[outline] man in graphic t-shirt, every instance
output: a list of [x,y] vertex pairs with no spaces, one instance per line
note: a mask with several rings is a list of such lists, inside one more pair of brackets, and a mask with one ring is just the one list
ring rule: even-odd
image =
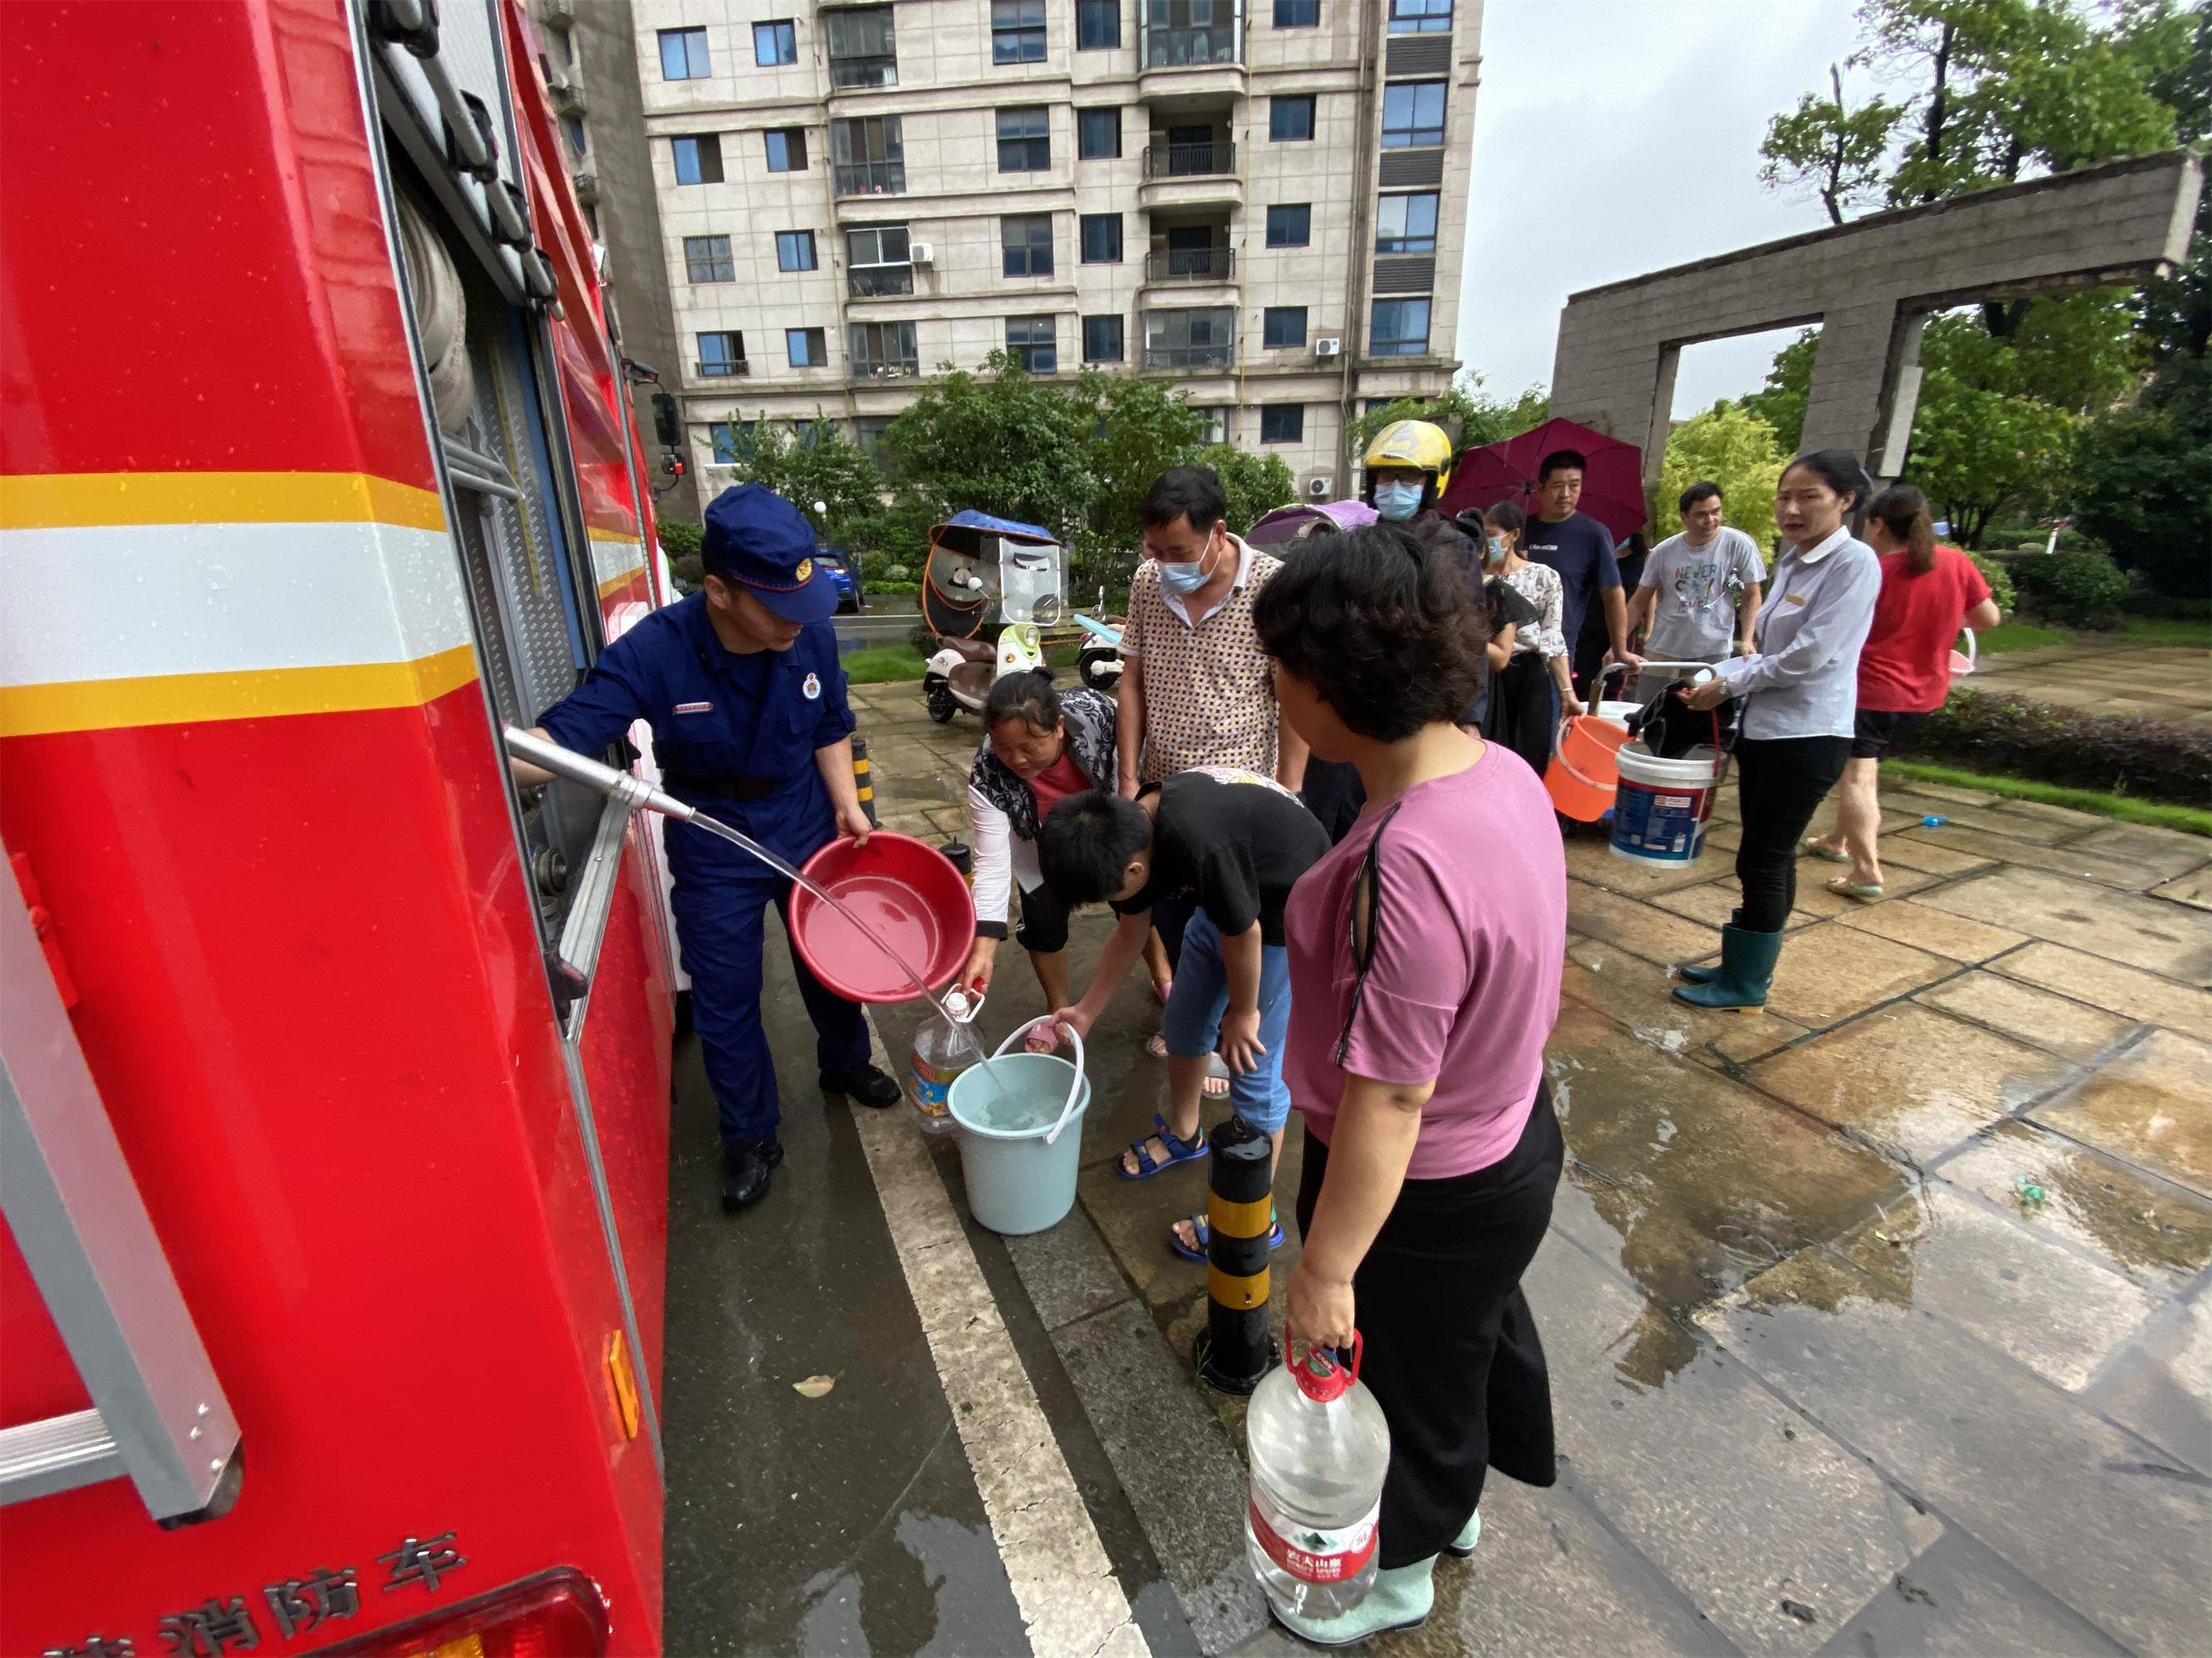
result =
[[[1766,571],[1750,535],[1724,525],[1724,500],[1717,483],[1701,480],[1685,489],[1678,502],[1683,531],[1655,547],[1645,564],[1630,611],[1630,631],[1643,631],[1646,657],[1656,661],[1713,663],[1748,651]],[[1648,685],[1676,677],[1668,670],[1639,676],[1635,696],[1645,695]]]
[[1586,458],[1574,450],[1559,450],[1545,457],[1539,468],[1536,513],[1525,524],[1524,550],[1527,558],[1555,569],[1563,581],[1562,634],[1571,642],[1577,637],[1593,594],[1601,601],[1614,659],[1637,666],[1643,659],[1628,649],[1626,601],[1614,555],[1614,537],[1598,520],[1577,510],[1587,466]]

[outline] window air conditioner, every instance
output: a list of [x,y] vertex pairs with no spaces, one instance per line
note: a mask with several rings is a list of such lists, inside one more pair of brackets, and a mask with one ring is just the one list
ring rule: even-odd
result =
[[1314,353],[1316,357],[1333,357],[1340,355],[1342,348],[1341,337],[1317,337],[1314,343]]
[[1329,499],[1333,492],[1333,478],[1327,477],[1316,477],[1309,481],[1308,490],[1310,497],[1318,501]]
[[917,265],[930,264],[933,263],[933,246],[926,242],[911,242],[909,250],[911,264]]

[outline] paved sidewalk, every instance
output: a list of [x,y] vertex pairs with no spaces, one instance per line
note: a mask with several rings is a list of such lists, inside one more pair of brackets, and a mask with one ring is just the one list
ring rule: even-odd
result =
[[2212,652],[2197,648],[2101,641],[2085,638],[2041,649],[2004,653],[1982,657],[1977,673],[1959,683],[1966,689],[2010,692],[2100,714],[2134,714],[2203,726],[2212,726]]
[[[1888,898],[1864,906],[1821,890],[1834,866],[1808,860],[1770,1008],[1753,1016],[1697,1012],[1668,998],[1668,962],[1709,957],[1734,900],[1732,799],[1697,866],[1657,872],[1616,859],[1595,838],[1570,842],[1570,964],[1550,1064],[1573,1161],[1528,1288],[1553,1362],[1564,1472],[1551,1491],[1495,1482],[1480,1554],[1442,1570],[1437,1615],[1383,1653],[2198,1653],[2212,1608],[2212,841],[1956,790],[1885,795]],[[1164,1228],[1205,1199],[1200,1171],[1123,1183],[1110,1160],[1163,1104],[1165,1068],[1140,1052],[1157,1016],[1140,988],[1125,991],[1095,1038],[1079,1208],[1062,1225],[1006,1251],[1146,1540],[1205,1652],[1304,1650],[1269,1629],[1243,1559],[1241,1406],[1193,1383],[1186,1355],[1204,1315],[1203,1276],[1167,1254]],[[957,833],[975,723],[928,724],[916,685],[856,689],[886,825],[940,841]],[[1010,947],[984,1023],[999,1035],[1042,1006],[1032,977]],[[1073,944],[1080,987],[1104,931],[1086,917]],[[1278,1191],[1286,1209],[1298,1172],[1294,1133]],[[896,1052],[912,1015],[883,1022]],[[1277,1256],[1278,1295],[1297,1244]]]

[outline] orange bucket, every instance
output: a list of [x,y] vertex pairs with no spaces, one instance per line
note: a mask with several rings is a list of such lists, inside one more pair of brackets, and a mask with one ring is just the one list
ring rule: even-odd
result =
[[1617,764],[1610,752],[1607,754],[1607,766],[1615,769],[1614,780],[1600,782],[1578,769],[1563,751],[1553,757],[1544,775],[1544,786],[1558,812],[1577,822],[1597,822],[1613,805],[1617,784]]
[[1618,751],[1629,741],[1629,732],[1624,725],[1595,716],[1581,715],[1567,720],[1558,751],[1582,774],[1593,781],[1609,786],[1618,782]]

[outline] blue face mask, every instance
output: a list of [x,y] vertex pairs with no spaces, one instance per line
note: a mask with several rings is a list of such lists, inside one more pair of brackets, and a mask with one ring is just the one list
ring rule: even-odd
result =
[[1197,561],[1184,562],[1159,562],[1157,567],[1163,589],[1179,597],[1188,597],[1203,587],[1209,577],[1203,557]]
[[1402,521],[1410,519],[1419,508],[1425,490],[1422,483],[1393,481],[1378,483],[1374,490],[1373,505],[1378,514],[1386,520]]
[[1486,562],[1492,563],[1502,562],[1507,555],[1508,544],[1503,537],[1492,535],[1486,538],[1487,553]]

